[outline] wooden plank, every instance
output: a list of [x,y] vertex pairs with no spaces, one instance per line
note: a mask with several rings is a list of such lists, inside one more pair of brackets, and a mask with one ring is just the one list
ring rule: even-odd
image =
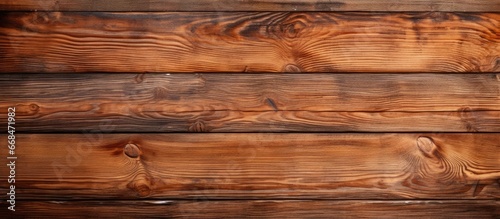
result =
[[[500,148],[500,134],[288,134],[104,134],[95,132],[83,134],[20,134],[16,136],[16,185],[17,200],[52,199],[124,199],[143,197],[166,199],[275,199],[279,198],[340,199],[500,199],[500,157],[498,152]],[[0,181],[0,192],[6,193],[6,181]],[[6,135],[1,135],[0,142],[7,142]]]
[[338,0],[334,1],[326,0],[289,0],[285,1],[281,0],[259,0],[245,1],[223,0],[145,0],[141,1],[119,0],[96,1],[92,0],[18,0],[14,1],[2,1],[0,4],[0,10],[47,11],[451,11],[474,12],[500,12],[500,1],[496,0],[455,0],[451,1],[443,0],[424,0],[414,1],[380,0],[376,1],[370,0]]
[[290,200],[284,201],[280,200],[204,201],[153,200],[155,201],[55,201],[20,201],[15,212],[7,212],[4,202],[0,206],[0,212],[4,215],[14,217],[33,218],[142,218],[249,218],[350,218],[413,218],[417,217],[446,219],[450,218],[495,218],[500,214],[498,201],[471,200],[465,201],[445,201],[441,200],[431,201],[352,201]]
[[[71,106],[53,107],[45,115],[46,109],[34,114],[27,111],[21,111],[16,119],[19,132],[28,133],[51,133],[58,132],[69,133],[95,131],[110,133],[132,132],[139,133],[200,132],[228,132],[233,133],[256,132],[500,132],[500,111],[467,111],[445,112],[326,112],[304,111],[267,111],[257,112],[208,110],[200,112],[159,112],[133,113],[132,109],[140,106],[127,106],[130,112],[122,115],[102,114],[90,109],[81,108],[73,104],[75,110],[66,110]],[[1,109],[2,125],[7,123],[5,107]],[[25,104],[19,104],[17,109],[27,109],[29,105]],[[47,102],[47,107],[54,106]],[[45,108],[45,103],[40,107]]]
[[12,12],[2,14],[0,25],[0,61],[3,65],[0,72],[216,72],[500,72],[500,13],[349,13],[217,12],[170,13],[36,12],[30,13]]
[[16,74],[2,74],[0,78],[0,85],[3,89],[0,104],[0,125],[6,125],[7,107],[16,107],[17,130],[25,132],[81,132],[87,130],[102,130],[102,125],[112,127],[108,132],[283,132],[287,131],[332,132],[356,131],[361,132],[414,132],[418,131],[461,132],[500,132],[500,76],[496,74],[252,74],[34,74],[30,75]]

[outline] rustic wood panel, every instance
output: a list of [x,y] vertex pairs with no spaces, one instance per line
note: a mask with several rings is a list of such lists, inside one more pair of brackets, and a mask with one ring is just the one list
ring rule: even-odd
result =
[[[46,133],[61,132],[66,133],[73,132],[98,131],[106,133],[127,132],[134,132],[138,133],[149,132],[161,133],[170,132],[316,132],[500,132],[500,111],[473,111],[439,112],[326,112],[304,111],[266,111],[258,112],[209,110],[197,112],[138,112],[134,113],[134,109],[141,106],[124,106],[129,112],[120,115],[111,113],[99,113],[92,109],[80,108],[77,104],[55,105],[48,103],[38,106],[43,108],[50,107],[49,112],[45,109],[34,113],[27,111],[29,104],[16,105],[22,110],[15,119],[19,132],[28,133]],[[0,116],[5,121],[0,124],[6,124],[5,116]]]
[[0,3],[0,10],[49,11],[446,11],[479,12],[485,11],[492,12],[500,12],[500,1],[496,0],[455,0],[451,1],[445,0],[429,0],[409,1],[387,0],[338,0],[334,1],[328,0],[290,0],[286,1],[280,0],[252,0],[248,1],[222,0],[147,0],[140,1],[120,0],[95,1],[94,0],[18,0],[14,1],[4,1]]
[[7,107],[15,106],[18,130],[28,132],[79,132],[87,130],[101,130],[102,124],[113,127],[112,132],[260,132],[303,131],[335,132],[342,131],[391,132],[439,131],[444,132],[500,132],[500,76],[495,74],[212,74],[0,74],[0,85],[3,89],[0,101],[0,124],[6,124]]
[[500,13],[335,13],[231,12],[156,13],[52,12],[6,12],[0,18],[0,61],[3,65],[0,72],[196,72],[496,72],[500,71]]
[[[500,195],[500,177],[500,134],[298,134],[114,134],[105,134],[94,132],[78,134],[34,134],[17,136],[16,160],[16,190],[19,201],[26,199],[106,199],[110,198],[123,199],[143,197],[172,199],[245,199],[308,198],[343,199],[498,199]],[[4,194],[6,181],[2,181],[0,191]],[[1,135],[0,142],[6,142],[6,135]]]
[[267,218],[403,218],[412,218],[417,217],[446,219],[451,218],[496,218],[500,214],[498,201],[471,200],[465,201],[361,201],[323,201],[319,200],[286,201],[264,200],[248,201],[244,200],[222,201],[188,201],[157,200],[153,201],[80,201],[76,202],[56,201],[19,201],[16,213],[8,212],[0,204],[0,211],[2,215],[29,218],[137,218],[141,217],[150,218],[246,218],[250,217]]

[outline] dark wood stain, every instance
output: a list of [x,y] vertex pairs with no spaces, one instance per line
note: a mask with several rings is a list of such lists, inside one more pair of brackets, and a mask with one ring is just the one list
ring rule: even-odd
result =
[[183,11],[185,12],[194,11],[263,11],[367,11],[436,11],[495,12],[500,12],[500,7],[497,1],[493,0],[476,0],[472,2],[470,0],[438,1],[429,0],[421,1],[380,0],[376,1],[370,0],[302,0],[286,1],[264,0],[241,1],[227,0],[153,0],[134,1],[126,0],[110,0],[103,2],[88,0],[19,0],[15,1],[8,1],[0,3],[0,10],[19,11],[121,11],[129,12],[130,11],[148,11],[152,12],[157,11]]
[[195,197],[189,200],[171,200],[167,199],[153,200],[98,201],[81,201],[77,202],[65,201],[25,201],[19,203],[19,212],[14,213],[4,212],[6,216],[30,217],[35,213],[38,217],[47,218],[54,217],[56,211],[58,216],[66,218],[76,218],[75,211],[80,217],[93,218],[115,218],[130,217],[153,218],[219,218],[223,215],[229,218],[257,217],[276,218],[292,217],[297,218],[328,218],[334,216],[345,218],[359,218],[375,216],[383,216],[388,218],[387,214],[395,218],[401,217],[446,218],[450,217],[467,219],[472,218],[495,218],[498,214],[499,201],[489,200],[440,200],[374,201],[367,201],[363,200],[355,201],[305,200],[235,200],[229,201],[207,200],[202,197]]

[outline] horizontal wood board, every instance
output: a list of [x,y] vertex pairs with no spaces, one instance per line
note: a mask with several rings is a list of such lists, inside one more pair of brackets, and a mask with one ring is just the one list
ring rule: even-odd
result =
[[227,0],[145,0],[141,1],[121,0],[109,0],[105,1],[87,0],[11,0],[0,2],[0,10],[20,11],[147,11],[151,12],[158,11],[183,11],[187,12],[196,11],[448,11],[471,12],[500,12],[500,0],[455,0],[451,1],[447,0],[417,0],[409,1],[387,0],[338,0],[334,1],[328,0],[247,0],[243,1]]
[[246,72],[375,72],[500,72],[500,13],[447,13],[443,12],[421,13],[368,13],[356,12],[334,13],[314,12],[306,13],[270,12],[241,12],[143,13],[75,12],[5,12],[0,17],[0,61],[3,65],[0,72],[20,73],[97,72]]
[[97,130],[109,132],[348,132],[500,132],[500,74],[494,74],[27,74],[0,74],[0,86],[4,89],[0,103],[0,124],[7,124],[7,107],[16,107],[17,132],[77,132]]
[[410,201],[332,201],[310,200],[250,200],[212,201],[204,200],[182,201],[173,200],[127,201],[110,201],[80,201],[76,202],[64,201],[24,201],[19,204],[19,213],[6,212],[1,204],[0,211],[4,216],[20,216],[24,218],[137,218],[254,218],[330,218],[334,217],[349,218],[407,218],[418,217],[447,219],[451,217],[468,219],[472,218],[493,219],[499,215],[498,201],[473,200],[463,201],[446,201],[440,200],[420,201],[416,200]]
[[[16,185],[19,201],[39,199],[51,200],[106,199],[134,199],[138,198],[181,199],[203,198],[210,199],[370,199],[387,200],[418,199],[500,199],[500,143],[500,134],[351,134],[189,134],[107,134],[92,132],[79,134],[40,134],[18,135],[16,139],[17,145]],[[0,191],[7,194],[6,181],[2,181]],[[0,141],[6,142],[8,137],[2,134]],[[8,170],[2,169],[2,174]]]

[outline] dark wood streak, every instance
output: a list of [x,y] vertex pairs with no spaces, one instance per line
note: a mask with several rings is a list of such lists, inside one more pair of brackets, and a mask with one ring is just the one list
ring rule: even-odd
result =
[[104,201],[23,201],[18,204],[18,212],[7,212],[3,202],[0,208],[1,215],[32,218],[34,214],[38,218],[127,218],[131,217],[138,218],[239,218],[257,217],[262,218],[339,218],[409,218],[417,217],[446,219],[451,218],[494,218],[499,215],[499,201],[471,200],[466,201],[454,200],[437,200],[422,201],[418,200],[396,201],[377,201],[369,200],[347,201],[303,200],[248,200],[214,201],[199,200],[183,201],[174,200],[118,201]]
[[[83,134],[25,134],[16,136],[17,145],[16,154],[24,159],[16,165],[16,170],[23,175],[16,185],[19,201],[30,199],[50,199],[54,200],[79,199],[127,199],[134,198],[187,199],[197,198],[204,199],[394,199],[499,199],[500,161],[498,155],[500,134],[433,134],[427,133],[403,134],[225,134],[105,134],[92,132]],[[6,192],[6,181],[1,181],[0,192]],[[6,135],[1,135],[0,141],[6,142]]]
[[138,1],[120,0],[94,1],[90,0],[18,0],[14,1],[7,1],[0,3],[0,10],[45,11],[156,11],[446,11],[479,12],[485,11],[492,12],[500,12],[500,3],[496,0],[455,0],[451,1],[439,0],[400,1],[398,0],[337,0],[333,1],[329,0],[296,0],[292,1],[264,0],[239,1],[229,0],[149,0]]
[[45,72],[49,73],[62,72],[243,72],[373,72],[497,72],[500,68],[500,39],[498,34],[500,25],[500,15],[496,13],[446,13],[442,12],[424,13],[345,13],[221,12],[163,13],[39,12],[28,13],[8,12],[1,15],[0,30],[0,62],[4,63],[0,72]]

